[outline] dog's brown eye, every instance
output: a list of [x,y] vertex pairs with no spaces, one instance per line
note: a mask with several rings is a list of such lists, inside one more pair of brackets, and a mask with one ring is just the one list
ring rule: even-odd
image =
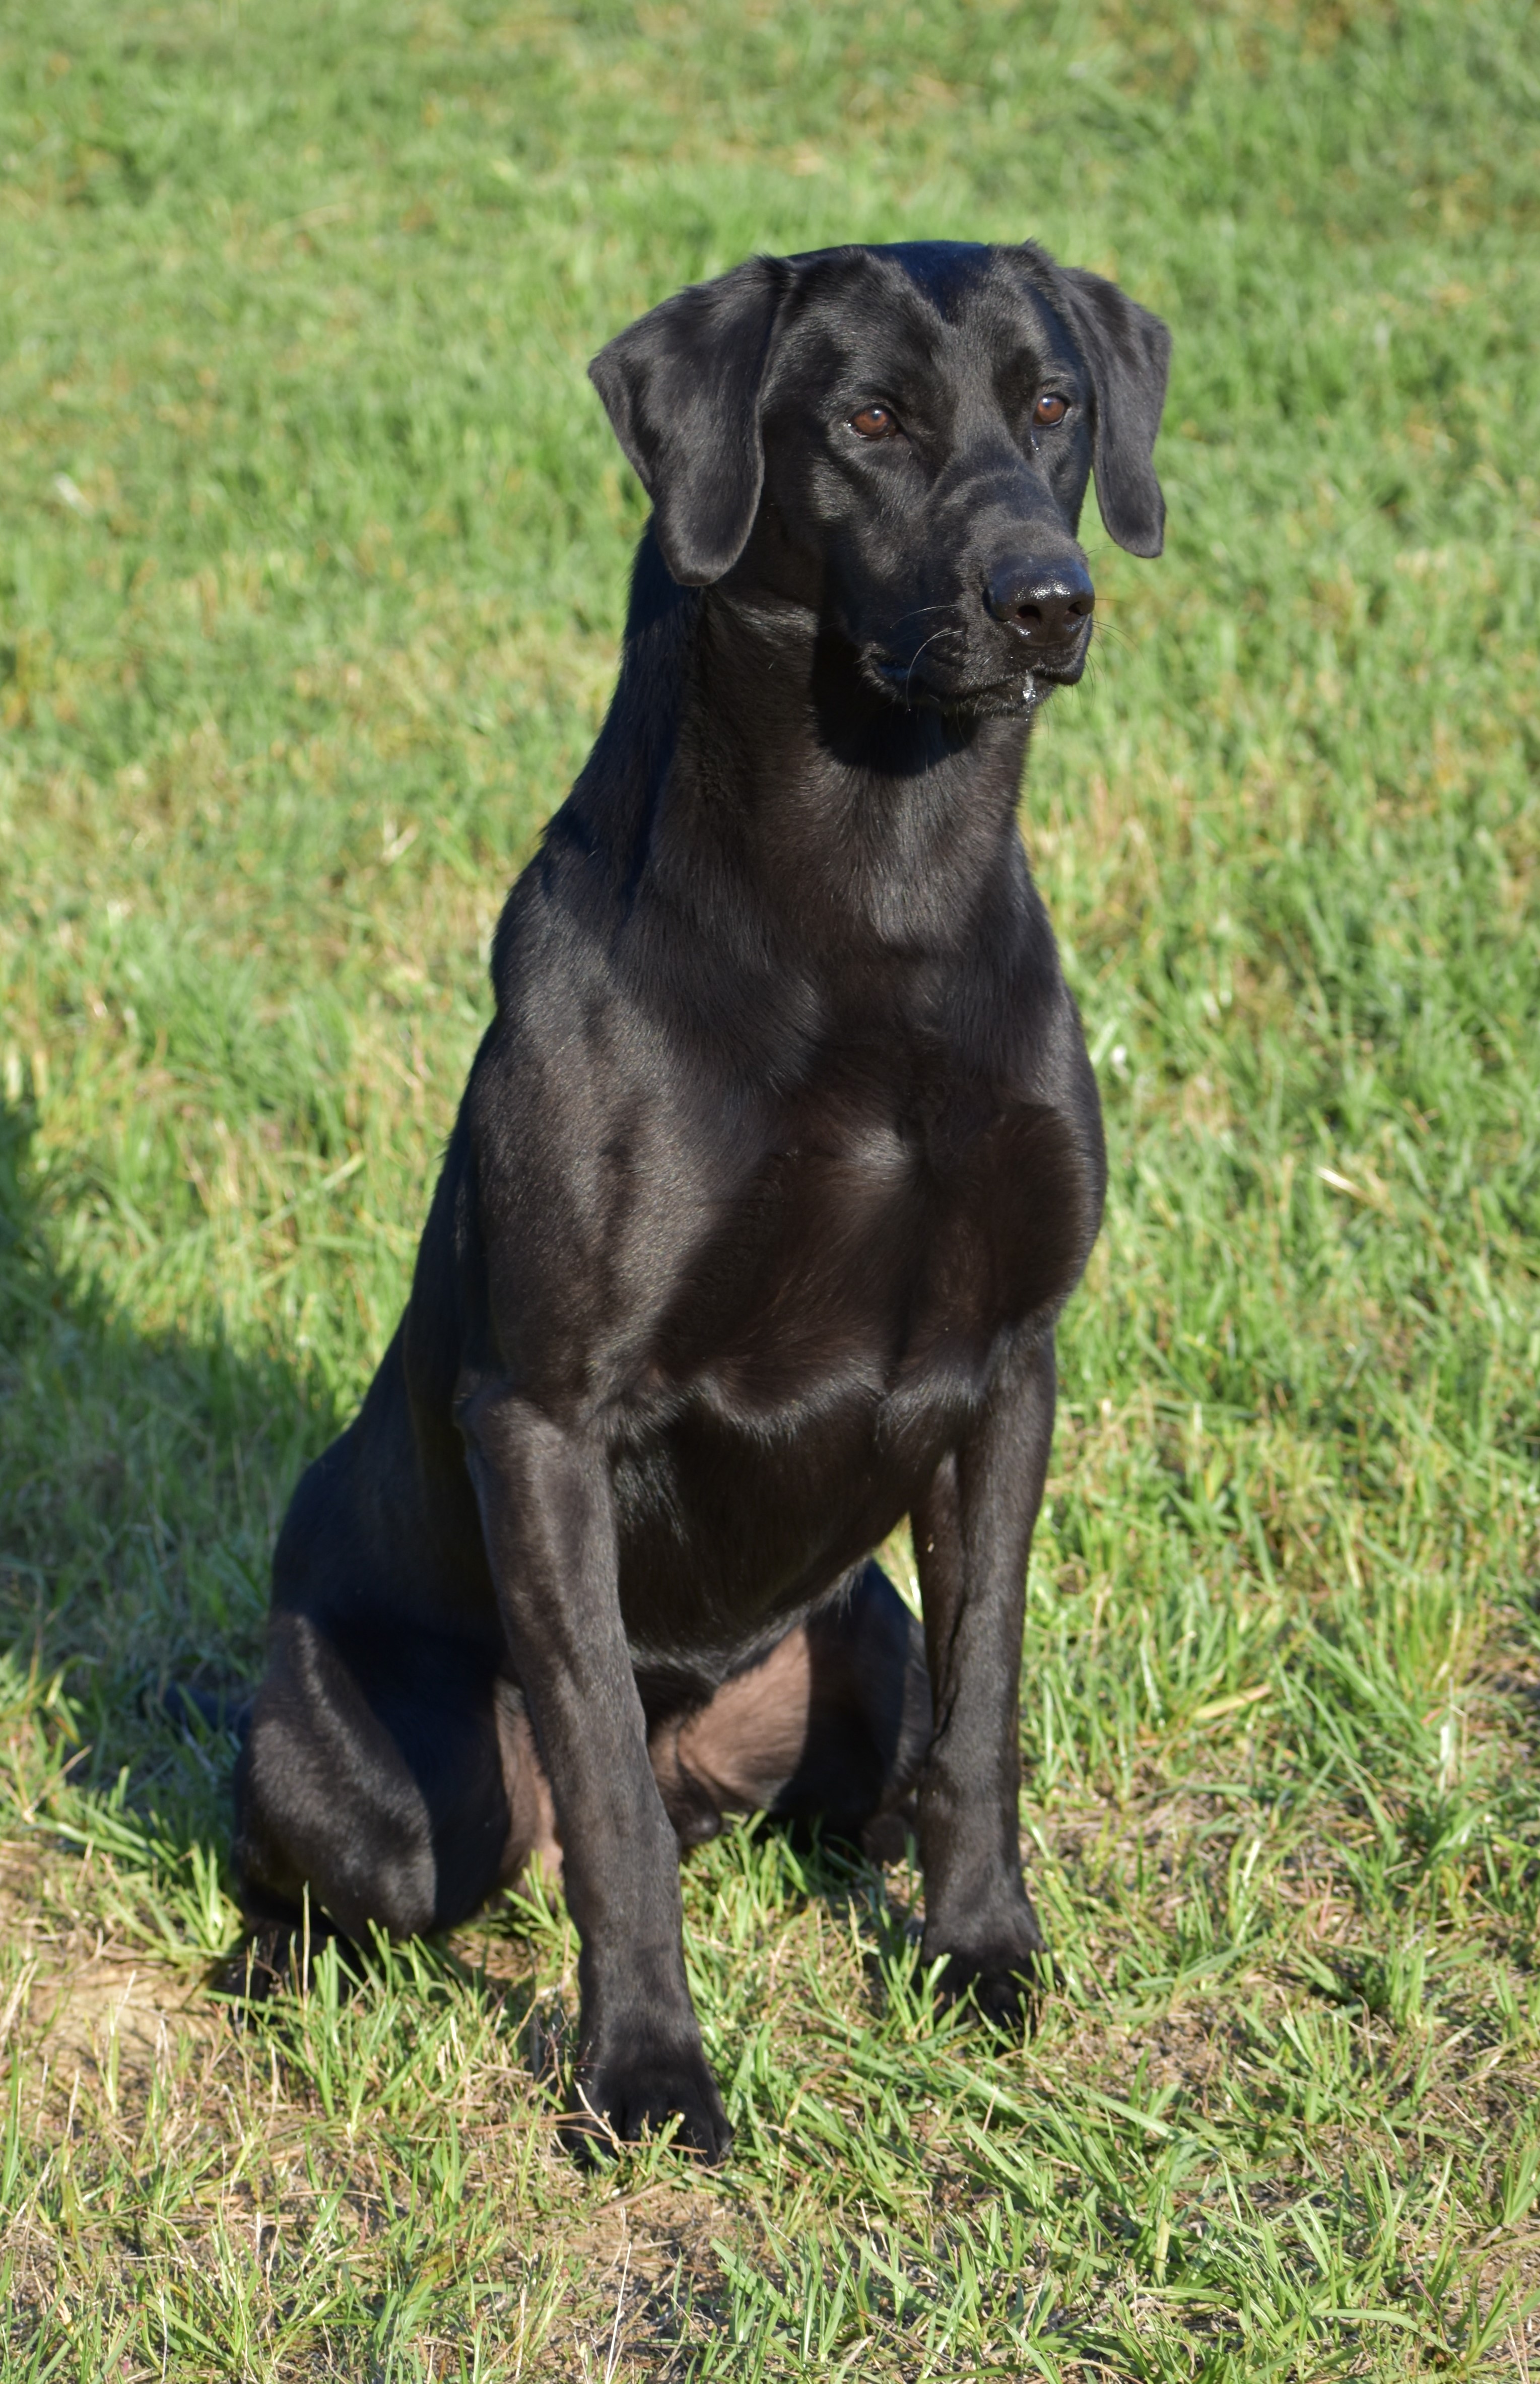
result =
[[898,436],[899,427],[890,409],[881,404],[872,404],[863,407],[849,418],[849,427],[858,436],[867,440],[879,440]]
[[1040,426],[1051,427],[1062,421],[1068,411],[1067,401],[1058,394],[1045,393],[1039,397],[1033,411],[1033,423]]

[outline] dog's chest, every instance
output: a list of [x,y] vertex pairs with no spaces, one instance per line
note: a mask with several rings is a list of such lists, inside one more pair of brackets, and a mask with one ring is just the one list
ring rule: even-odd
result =
[[999,1335],[1060,1300],[1077,1274],[1095,1223],[1088,1215],[1089,1183],[1071,1120],[1049,1106],[955,1099],[921,1121],[832,1103],[807,1110],[733,1192],[694,1258],[656,1344],[657,1369],[676,1391],[697,1390],[712,1406],[768,1422],[778,1412],[922,1392],[928,1376],[945,1377],[954,1397],[970,1374],[982,1380]]

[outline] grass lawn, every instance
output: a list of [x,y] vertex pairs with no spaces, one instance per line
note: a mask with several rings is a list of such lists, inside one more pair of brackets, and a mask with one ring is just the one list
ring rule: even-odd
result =
[[[0,2376],[8,2378],[1167,2378],[1540,2377],[1540,24],[1527,0],[942,0],[630,6],[595,0],[54,0],[0,10]],[[1025,2048],[937,2017],[915,1961],[917,1877],[847,1869],[735,1831],[686,1866],[689,1961],[738,2148],[708,2177],[663,2145],[585,2177],[553,2141],[575,1951],[561,1908],[508,1901],[450,1942],[400,1948],[351,1996],[330,1968],[242,2034],[206,1985],[236,1922],[224,1869],[230,1747],[146,1718],[146,1687],[245,1681],[258,1663],[271,1539],[299,1467],[345,1419],[396,1319],[441,1142],[487,1008],[486,944],[504,889],[581,760],[606,702],[641,502],[583,374],[587,355],[647,304],[748,254],[859,238],[1028,235],[1119,279],[1175,328],[1163,562],[1090,541],[1109,627],[1091,674],[1040,723],[1021,819],[1087,1019],[1114,1154],[1108,1225],[1061,1343],[1065,1401],[1024,1647],[1024,1844],[1065,1983]]]

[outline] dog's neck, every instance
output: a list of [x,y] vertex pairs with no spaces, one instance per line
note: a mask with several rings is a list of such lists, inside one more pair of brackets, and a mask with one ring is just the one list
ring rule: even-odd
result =
[[1030,721],[953,714],[900,703],[868,682],[856,653],[801,606],[751,589],[682,590],[669,578],[648,534],[637,560],[619,684],[608,720],[573,801],[590,834],[609,845],[628,886],[648,881],[701,912],[707,888],[731,878],[739,906],[746,891],[768,930],[802,947],[852,938],[908,950],[961,945],[979,930],[983,907],[1025,875],[1015,819]]

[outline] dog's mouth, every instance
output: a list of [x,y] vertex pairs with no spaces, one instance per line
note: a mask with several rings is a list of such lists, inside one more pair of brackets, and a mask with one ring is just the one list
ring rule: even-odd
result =
[[879,649],[869,649],[861,657],[864,675],[885,697],[904,707],[960,714],[1028,717],[1056,686],[1076,684],[1085,668],[1090,639],[1081,639],[1069,651],[1051,650],[1029,654],[1024,651],[1009,674],[977,679],[929,668],[923,655],[906,664]]

